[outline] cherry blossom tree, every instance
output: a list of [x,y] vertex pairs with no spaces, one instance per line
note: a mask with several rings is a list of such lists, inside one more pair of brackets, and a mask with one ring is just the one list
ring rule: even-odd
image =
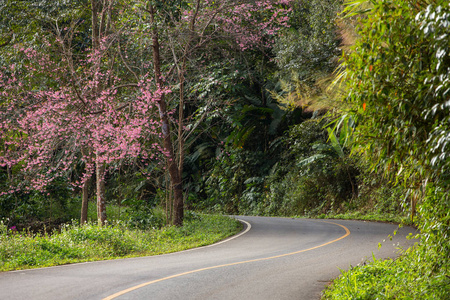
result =
[[[142,145],[153,136],[158,137],[156,132],[160,122],[152,120],[151,115],[156,100],[169,90],[154,90],[148,77],[135,77],[133,82],[122,82],[130,75],[116,70],[127,62],[120,59],[120,40],[124,33],[113,29],[112,8],[113,1],[91,1],[92,19],[92,45],[83,56],[73,52],[72,40],[76,32],[77,23],[73,23],[61,29],[56,21],[53,42],[45,41],[45,52],[16,45],[16,54],[23,58],[23,66],[19,69],[14,66],[4,67],[0,76],[0,88],[2,92],[1,123],[1,137],[6,148],[0,159],[1,165],[11,167],[18,164],[23,164],[22,171],[27,174],[28,182],[24,182],[24,188],[42,190],[52,180],[71,171],[80,160],[84,163],[84,171],[79,181],[72,184],[83,187],[83,204],[81,221],[86,222],[87,202],[87,181],[95,172],[97,183],[97,210],[99,223],[103,225],[106,220],[105,195],[105,172],[108,165],[114,162],[138,158],[142,160],[156,159],[162,149],[156,144],[149,148]],[[60,55],[59,60],[55,59],[56,53]]]

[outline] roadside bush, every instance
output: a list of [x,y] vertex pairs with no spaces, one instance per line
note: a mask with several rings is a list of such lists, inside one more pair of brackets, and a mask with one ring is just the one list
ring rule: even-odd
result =
[[285,135],[283,142],[286,146],[281,160],[273,169],[271,175],[267,177],[266,182],[269,191],[265,195],[262,207],[259,211],[272,215],[278,214],[285,215],[303,215],[314,216],[318,214],[338,210],[344,202],[352,203],[358,193],[358,187],[357,176],[359,172],[357,165],[357,158],[350,158],[347,150],[341,144],[334,147],[328,139],[329,135],[324,128],[327,120],[311,119],[292,127]]
[[[450,7],[448,0],[426,1],[372,1],[372,6],[367,15],[360,19],[360,37],[350,55],[345,58],[349,95],[346,100],[353,105],[353,113],[359,124],[356,130],[356,139],[360,152],[364,153],[372,169],[381,171],[392,183],[403,184],[403,198],[410,200],[411,217],[420,228],[420,244],[406,253],[397,261],[376,261],[365,266],[354,268],[343,274],[325,294],[325,299],[450,299],[450,242],[449,147],[449,107],[448,96],[450,91],[449,68]],[[350,3],[351,7],[359,1]]]
[[262,151],[251,151],[240,148],[226,147],[224,151],[219,155],[207,181],[206,192],[208,196],[208,206],[221,212],[232,214],[254,214],[258,205],[262,198],[264,182],[264,178],[268,171],[267,162],[267,158]]
[[124,219],[127,225],[131,228],[137,228],[142,230],[153,229],[158,229],[162,227],[166,223],[164,211],[158,208],[150,208],[144,204],[139,206],[135,206],[131,209],[127,209]]
[[396,260],[379,260],[374,258],[374,261],[361,266],[354,267],[340,276],[324,293],[322,300],[347,300],[356,299],[361,300],[384,299],[422,299],[426,300],[445,299],[450,299],[450,278],[442,274],[436,275],[430,277],[429,272],[425,269],[431,267],[424,261],[419,262],[415,259],[424,250],[421,245],[409,250]]
[[[29,229],[35,231],[44,230],[44,227],[49,230],[57,228],[59,224],[70,221],[72,219],[79,218],[79,208],[78,200],[73,197],[73,190],[63,178],[57,178],[52,183],[47,186],[43,192],[33,191],[26,192],[22,191],[11,192],[0,196],[0,219],[8,219],[8,225],[13,225],[20,229]],[[0,187],[5,191],[9,189],[8,181],[4,178],[4,182],[1,182]],[[2,177],[2,172],[0,172],[0,182]]]

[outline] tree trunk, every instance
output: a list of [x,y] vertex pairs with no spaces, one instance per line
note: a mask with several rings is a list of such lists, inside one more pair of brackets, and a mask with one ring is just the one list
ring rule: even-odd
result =
[[[97,217],[99,225],[104,225],[106,221],[106,214],[105,191],[105,164],[99,160],[99,154],[97,151],[96,156],[96,181],[97,203]],[[95,54],[100,48],[100,42],[102,30],[104,30],[105,18],[104,14],[105,10],[104,10],[101,18],[99,21],[99,14],[102,9],[102,2],[98,0],[91,0],[92,20],[92,50]],[[93,89],[94,97],[97,97],[102,90],[99,84]],[[96,68],[99,68],[100,61],[98,59],[96,63],[97,64]]]
[[[177,226],[182,226],[184,214],[184,203],[181,177],[177,165],[173,147],[170,126],[169,120],[167,114],[167,106],[163,93],[160,97],[157,102],[158,111],[160,116],[164,147],[168,164],[168,169],[171,180],[174,199],[173,224]],[[150,13],[151,23],[153,27],[152,32],[153,63],[156,82],[159,90],[163,90],[163,85],[161,71],[160,46],[156,22],[154,21],[155,11],[153,5],[150,5],[149,9]]]
[[97,214],[98,224],[100,225],[104,225],[106,221],[106,217],[105,186],[105,177],[104,179],[105,172],[105,168],[104,163],[98,162],[97,160],[96,167],[96,177],[97,199]]
[[[88,217],[88,210],[89,190],[89,186],[91,178],[89,176],[83,184],[82,189],[82,204],[81,208],[80,225],[87,223]],[[86,160],[85,164],[86,164],[85,168],[86,176],[88,175],[87,173],[92,176],[92,171],[87,167],[88,157],[87,153],[90,151],[82,147],[81,152],[83,156]]]
[[86,223],[87,222],[88,210],[88,188],[89,180],[88,180],[83,184],[82,191],[82,202],[81,213],[80,224],[82,225]]

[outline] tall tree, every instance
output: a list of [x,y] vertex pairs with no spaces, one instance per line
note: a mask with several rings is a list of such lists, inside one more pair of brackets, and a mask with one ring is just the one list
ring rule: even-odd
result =
[[[174,213],[173,222],[177,225],[182,225],[184,203],[182,182],[186,140],[193,129],[191,125],[190,131],[185,131],[185,124],[195,119],[201,120],[202,116],[195,117],[195,111],[190,113],[185,111],[187,96],[191,103],[196,103],[195,94],[186,92],[186,86],[192,86],[194,80],[198,80],[198,74],[205,70],[206,65],[200,61],[208,58],[204,51],[214,52],[215,47],[220,43],[225,43],[235,51],[244,51],[256,48],[262,49],[272,46],[270,37],[275,35],[279,29],[287,25],[290,0],[266,1],[225,1],[215,2],[198,0],[193,2],[179,1],[154,1],[148,4],[145,10],[150,14],[154,72],[157,89],[161,89],[165,86],[169,86],[171,91],[178,94],[172,96],[168,103],[162,94],[158,101],[158,105],[168,169],[171,179],[174,197]],[[170,123],[168,105],[178,110],[178,118],[177,122]],[[177,140],[177,148],[173,142],[176,136]],[[161,35],[165,42],[161,45]],[[171,130],[172,125],[176,127],[175,131]],[[162,64],[167,67],[162,70]]]

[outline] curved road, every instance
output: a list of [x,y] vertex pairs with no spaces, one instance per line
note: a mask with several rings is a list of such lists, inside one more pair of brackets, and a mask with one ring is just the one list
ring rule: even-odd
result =
[[[242,234],[220,243],[210,246],[166,255],[108,261],[86,263],[39,269],[0,273],[0,299],[153,299],[162,300],[175,299],[258,299],[320,299],[320,293],[329,281],[340,274],[339,270],[371,259],[373,253],[376,258],[396,257],[398,244],[407,247],[413,243],[404,236],[416,231],[411,228],[401,228],[392,240],[388,238],[398,226],[390,224],[358,221],[298,219],[255,217],[237,217],[246,224],[246,229]],[[383,243],[382,247],[378,250],[378,243]]]

